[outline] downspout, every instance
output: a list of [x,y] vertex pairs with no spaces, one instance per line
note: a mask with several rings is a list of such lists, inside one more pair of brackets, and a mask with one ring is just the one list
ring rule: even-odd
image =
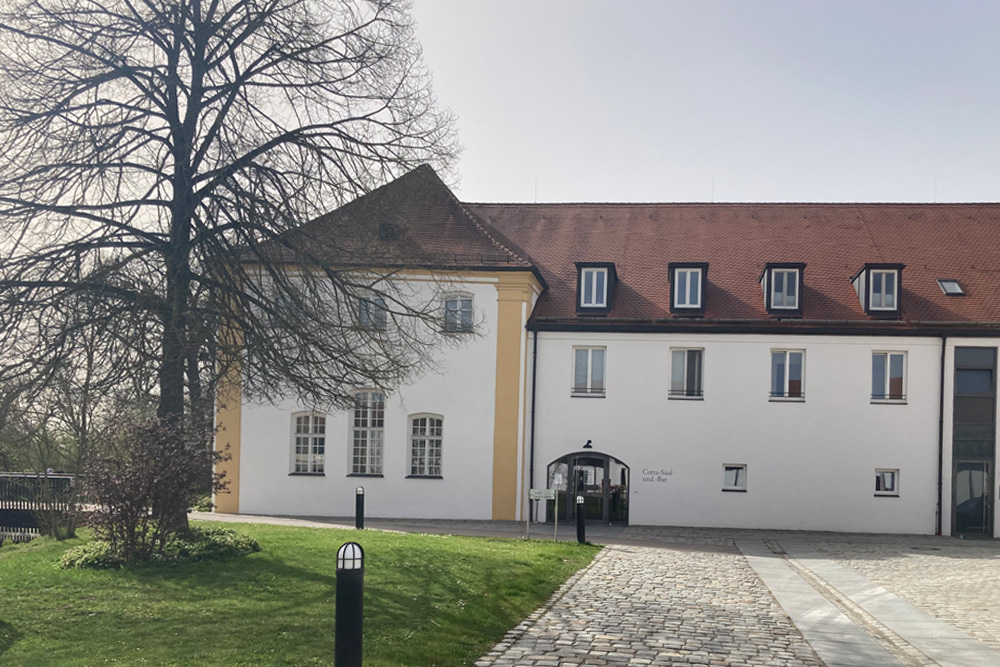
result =
[[[537,363],[538,349],[537,342],[538,330],[532,332],[533,341],[532,360],[531,393],[530,422],[530,432],[529,437],[530,441],[529,452],[529,488],[535,488],[534,479],[535,455],[535,428],[536,396]],[[529,520],[534,520],[537,518],[535,514],[535,500],[529,500]]]
[[935,534],[939,536],[942,534],[943,516],[943,478],[944,472],[943,467],[944,437],[944,409],[945,369],[947,338],[947,333],[941,333],[942,345],[940,367],[939,404],[939,432],[938,455],[938,490],[936,524]]

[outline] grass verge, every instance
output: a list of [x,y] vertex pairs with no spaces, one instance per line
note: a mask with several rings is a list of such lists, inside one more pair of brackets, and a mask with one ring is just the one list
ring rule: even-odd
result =
[[59,542],[46,539],[0,548],[0,665],[88,666],[106,663],[132,665],[332,665],[334,653],[335,551],[344,541],[359,541],[366,551],[365,667],[469,665],[540,604],[569,576],[592,560],[597,548],[577,544],[240,524],[227,524],[256,538],[263,552],[223,562],[165,563],[130,567],[119,571],[64,570],[59,567],[59,555],[82,540]]

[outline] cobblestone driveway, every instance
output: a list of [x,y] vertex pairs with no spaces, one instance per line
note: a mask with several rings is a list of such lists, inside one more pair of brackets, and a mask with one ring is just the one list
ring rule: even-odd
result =
[[708,551],[682,551],[636,546],[611,546],[601,553],[591,567],[562,589],[564,594],[548,609],[518,626],[494,651],[475,664],[480,666],[633,665],[725,665],[733,667],[764,665],[779,667],[798,665],[820,667],[821,663],[741,555]]

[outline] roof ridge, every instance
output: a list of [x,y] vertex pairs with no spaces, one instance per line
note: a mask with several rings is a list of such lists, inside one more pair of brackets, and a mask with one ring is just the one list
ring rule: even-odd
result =
[[449,196],[451,201],[456,205],[458,209],[474,226],[483,235],[495,246],[503,251],[518,261],[529,266],[534,266],[534,262],[521,256],[499,240],[487,227],[486,223],[478,216],[468,210],[464,203],[460,201],[453,192],[430,165],[424,164],[417,168],[427,167],[431,173],[441,184]]

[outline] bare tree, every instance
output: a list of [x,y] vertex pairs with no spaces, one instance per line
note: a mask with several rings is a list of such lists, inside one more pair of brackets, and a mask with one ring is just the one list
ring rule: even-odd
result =
[[[156,374],[158,419],[173,429],[190,405],[198,405],[227,364],[238,364],[245,380],[244,393],[268,395],[290,392],[317,404],[346,404],[349,387],[394,385],[422,362],[434,328],[420,325],[437,317],[390,275],[352,271],[350,257],[362,265],[378,246],[379,234],[356,221],[318,236],[298,227],[310,219],[422,162],[448,169],[455,152],[450,116],[437,110],[412,32],[407,1],[395,0],[0,0],[0,327],[0,382],[51,377],[69,351],[78,349],[80,328],[100,334],[83,345],[101,354],[101,362],[135,375]],[[396,326],[357,327],[358,298],[372,298]],[[82,300],[88,304],[87,318],[68,317]],[[124,340],[119,327],[97,326],[111,319],[132,331]]]
[[10,382],[0,387],[0,433],[25,470],[41,471],[51,467],[60,471],[81,472],[94,444],[107,436],[108,427],[123,422],[126,414],[148,419],[155,389],[149,361],[154,355],[153,340],[140,334],[131,318],[110,316],[94,299],[78,298],[65,302],[68,307],[60,313],[50,313],[48,327],[58,338],[49,341],[48,363],[18,383]]

